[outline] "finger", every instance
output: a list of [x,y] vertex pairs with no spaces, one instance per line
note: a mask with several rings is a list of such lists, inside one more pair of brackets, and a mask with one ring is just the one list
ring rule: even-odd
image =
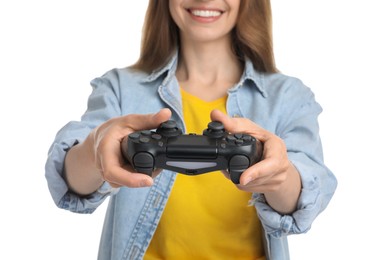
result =
[[135,114],[129,115],[124,117],[125,123],[126,126],[131,129],[135,131],[152,129],[156,128],[162,123],[170,119],[171,115],[171,113],[170,109],[166,108],[164,108],[157,112],[158,113],[142,115],[143,114]]
[[271,179],[273,169],[271,164],[269,161],[271,160],[263,160],[253,165],[243,172],[240,178],[240,184],[244,185],[248,185],[250,183],[254,181],[262,182],[262,183],[266,182],[270,177]]
[[120,148],[114,145],[110,144],[104,147],[98,155],[98,159],[100,167],[100,171],[102,176],[104,180],[108,182],[113,186],[142,187],[149,186],[153,184],[153,180],[151,177],[144,174],[135,174],[129,163],[127,163],[121,155]]
[[135,188],[138,187],[148,187],[153,185],[153,179],[149,176],[145,174],[140,173],[136,173],[130,172],[126,170],[121,167],[113,167],[111,168],[106,170],[102,172],[103,177],[106,181],[110,183],[111,186],[115,187],[119,187],[123,186]]
[[257,128],[257,127],[258,126],[253,123],[251,126],[251,121],[244,118],[232,118],[227,115],[219,110],[214,110],[210,112],[210,117],[212,121],[218,121],[222,123],[227,131],[229,132],[236,133],[243,132],[244,130],[248,130],[248,126],[254,127]]
[[271,181],[275,181],[279,183],[283,182],[286,178],[286,172],[290,164],[289,160],[279,155],[283,152],[279,152],[276,156],[267,156],[264,159],[248,168],[241,176],[240,181],[241,184],[246,185],[255,180],[260,180],[264,183]]
[[211,111],[210,115],[210,119],[213,121],[217,121],[221,122],[224,125],[225,129],[232,128],[231,125],[232,124],[230,118],[231,120],[231,118],[221,111],[216,109],[215,109]]
[[250,120],[245,118],[232,118],[222,112],[218,110],[213,110],[210,115],[211,121],[218,121],[223,124],[226,131],[232,133],[245,133],[250,135],[261,141],[265,141],[270,137],[270,133],[256,124]]
[[260,183],[257,181],[253,181],[246,185],[244,185],[238,184],[237,187],[238,189],[246,192],[259,193],[264,193],[276,191],[278,187],[279,187],[277,182],[274,183],[270,182],[264,183]]

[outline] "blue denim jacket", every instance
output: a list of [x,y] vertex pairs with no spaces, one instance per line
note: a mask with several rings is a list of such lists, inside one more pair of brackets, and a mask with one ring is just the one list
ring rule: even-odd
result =
[[[67,151],[78,142],[82,142],[93,128],[113,117],[134,113],[154,113],[166,106],[172,110],[172,117],[185,132],[179,87],[175,74],[177,59],[177,54],[165,67],[150,74],[132,70],[128,68],[111,70],[101,77],[94,79],[91,83],[93,90],[88,100],[88,107],[80,121],[69,122],[57,134],[49,152],[45,170],[50,192],[56,205],[61,208],[80,213],[91,213],[108,197],[110,198],[100,244],[99,259],[142,259],[160,219],[175,179],[176,173],[164,170],[155,180],[155,184],[148,188],[125,188],[113,189],[106,182],[94,193],[86,197],[80,197],[69,191],[63,176],[64,159]],[[255,71],[251,62],[247,59],[244,72],[239,83],[228,91],[227,111],[230,116],[248,118],[269,131],[274,133],[283,139],[288,150],[288,157],[301,174],[302,188],[297,210],[290,215],[280,215],[266,203],[263,194],[253,194],[252,200],[265,231],[264,244],[268,259],[279,260],[289,259],[287,235],[307,232],[315,218],[328,204],[337,186],[336,178],[324,164],[318,123],[317,119],[322,110],[310,89],[303,85],[300,80],[280,74],[266,74]]]

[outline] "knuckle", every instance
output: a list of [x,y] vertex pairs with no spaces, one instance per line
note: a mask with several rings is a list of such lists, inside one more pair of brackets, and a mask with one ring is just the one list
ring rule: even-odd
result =
[[111,183],[111,182],[115,182],[116,178],[114,172],[109,169],[105,169],[101,171],[102,176],[104,180]]

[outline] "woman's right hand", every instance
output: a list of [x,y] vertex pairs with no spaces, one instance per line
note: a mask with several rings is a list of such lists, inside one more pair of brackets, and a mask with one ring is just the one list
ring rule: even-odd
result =
[[71,189],[80,194],[90,194],[99,188],[103,181],[107,181],[111,186],[115,188],[123,186],[130,187],[144,187],[153,185],[153,178],[145,174],[137,173],[131,167],[129,163],[123,158],[121,150],[121,141],[129,134],[136,131],[158,128],[157,127],[162,123],[170,119],[172,112],[168,109],[163,109],[155,114],[148,114],[144,115],[138,114],[134,114],[113,118],[109,120],[92,130],[85,140],[85,141],[73,147],[68,153],[65,160],[66,178]]

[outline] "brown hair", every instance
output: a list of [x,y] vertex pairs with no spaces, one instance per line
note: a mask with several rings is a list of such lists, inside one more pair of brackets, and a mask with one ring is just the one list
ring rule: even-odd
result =
[[[266,72],[277,72],[274,59],[272,36],[272,17],[270,0],[241,0],[239,13],[236,25],[232,32],[233,46],[233,50],[241,61],[246,57],[252,61],[256,70]],[[148,8],[146,12],[142,40],[140,56],[138,60],[132,67],[143,71],[150,72],[159,68],[165,65],[179,47],[179,30],[172,18],[169,11],[169,0],[150,0]]]

